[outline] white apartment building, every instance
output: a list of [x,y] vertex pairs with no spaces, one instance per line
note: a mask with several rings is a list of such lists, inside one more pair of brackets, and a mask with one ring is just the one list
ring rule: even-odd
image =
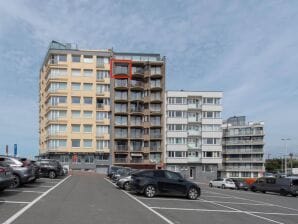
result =
[[166,125],[166,151],[164,160],[167,169],[180,172],[187,178],[194,179],[200,179],[205,178],[209,179],[217,176],[217,171],[221,168],[222,160],[222,128],[221,130],[222,122],[221,112],[223,108],[221,102],[223,96],[223,92],[172,91],[166,91],[166,120],[165,118]]

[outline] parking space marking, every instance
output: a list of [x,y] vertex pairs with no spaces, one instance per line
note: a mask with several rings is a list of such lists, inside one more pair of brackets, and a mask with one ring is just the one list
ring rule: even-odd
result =
[[[207,209],[200,209],[184,208],[180,208],[162,207],[149,207],[153,209],[164,210],[169,210],[186,211],[190,211],[207,212],[211,212],[228,213],[246,213],[246,211],[240,210],[225,210]],[[289,216],[298,216],[298,214],[294,213],[290,214],[291,213],[279,213],[261,212],[255,212],[253,211],[248,213],[258,214],[271,215]]]
[[[137,199],[137,198],[133,196],[129,193],[123,190],[120,190],[123,192],[132,199],[134,200],[146,208],[159,217],[167,223],[170,224],[176,224],[158,212],[154,210],[141,201]],[[117,185],[113,183],[109,180],[106,178],[104,178],[106,181],[114,185],[114,186],[118,186]]]
[[219,193],[217,192],[207,191],[208,193],[221,195],[225,196],[229,196],[233,198],[238,199],[249,201],[257,203],[263,203],[267,205],[277,207],[286,209],[296,211],[298,211],[298,209],[296,209],[280,205],[276,204],[269,203],[261,201],[249,199],[247,198],[240,197],[227,194]]
[[3,201],[0,200],[0,203],[4,203],[15,204],[28,204],[31,202],[14,201],[5,201],[7,200]]
[[69,175],[69,176],[63,179],[54,186],[53,187],[49,189],[38,197],[28,204],[23,208],[17,212],[4,222],[1,224],[11,224],[13,222],[20,216],[29,209],[40,200],[48,194],[53,190],[63,183],[71,177],[71,175]]
[[15,192],[30,193],[36,193],[41,194],[45,192],[41,191],[31,191],[27,190],[29,191],[25,190],[16,190],[8,189],[10,190],[5,190],[5,192]]
[[269,222],[271,222],[279,224],[284,224],[284,223],[271,219],[261,216],[255,214],[249,211],[245,211],[241,210],[231,207],[217,203],[213,202],[209,202],[212,204],[220,206],[226,208],[237,211],[242,211],[243,213],[244,214],[245,214],[258,218],[265,220]]

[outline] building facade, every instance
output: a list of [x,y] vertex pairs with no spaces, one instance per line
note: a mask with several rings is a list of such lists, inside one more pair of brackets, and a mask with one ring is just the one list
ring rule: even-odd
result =
[[222,137],[222,122],[221,113],[223,109],[221,102],[223,96],[223,92],[167,91],[166,96],[166,149],[165,160],[167,169],[180,172],[187,178],[199,180],[209,179],[217,177],[219,168],[221,170],[222,158],[222,147],[221,143]]
[[221,176],[225,177],[242,178],[254,178],[263,176],[265,171],[264,162],[264,122],[250,122],[246,123],[246,119],[244,115],[239,117],[232,117],[228,119],[224,122],[223,127],[223,142],[222,140],[223,148],[223,167]]
[[159,54],[148,54],[116,53],[111,50],[82,50],[70,44],[63,44],[52,41],[40,71],[39,111],[40,115],[39,120],[40,128],[39,149],[40,157],[53,158],[60,160],[64,164],[68,164],[73,169],[90,169],[105,172],[109,164],[115,164],[140,167],[145,166],[162,166],[164,138],[163,134],[164,114],[164,95],[165,61]]

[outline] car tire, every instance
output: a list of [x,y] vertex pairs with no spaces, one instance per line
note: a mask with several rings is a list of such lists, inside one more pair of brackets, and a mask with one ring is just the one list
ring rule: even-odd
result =
[[123,189],[127,191],[131,190],[130,189],[130,183],[129,182],[125,182],[123,185]]
[[280,195],[283,196],[287,196],[288,193],[283,189],[280,190]]
[[209,187],[213,188],[211,187],[213,187],[212,183],[209,183]]
[[151,198],[155,196],[156,194],[156,190],[155,186],[151,185],[149,185],[145,187],[144,192],[144,193],[146,197]]
[[257,191],[255,187],[251,187],[251,191],[254,192],[256,192]]
[[16,188],[20,186],[21,184],[21,180],[19,176],[15,174],[13,174],[13,181],[11,185],[10,184],[10,188]]
[[193,187],[192,187],[188,190],[187,197],[188,199],[192,200],[196,200],[199,196],[199,192],[197,188]]
[[292,194],[293,197],[297,197],[297,194]]
[[260,191],[264,194],[267,192],[264,190]]
[[6,189],[4,188],[0,188],[0,192],[4,191]]
[[48,175],[50,179],[55,179],[57,175],[56,175],[55,171],[49,171],[49,174]]
[[226,187],[224,184],[220,187],[223,189],[227,188]]

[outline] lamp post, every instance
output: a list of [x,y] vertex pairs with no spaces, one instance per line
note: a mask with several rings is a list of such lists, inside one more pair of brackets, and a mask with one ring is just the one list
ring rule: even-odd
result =
[[285,152],[286,150],[285,159],[285,165],[284,163],[285,169],[285,176],[287,176],[287,142],[291,140],[290,138],[285,138],[287,139],[283,138],[284,139],[280,139],[285,142]]

